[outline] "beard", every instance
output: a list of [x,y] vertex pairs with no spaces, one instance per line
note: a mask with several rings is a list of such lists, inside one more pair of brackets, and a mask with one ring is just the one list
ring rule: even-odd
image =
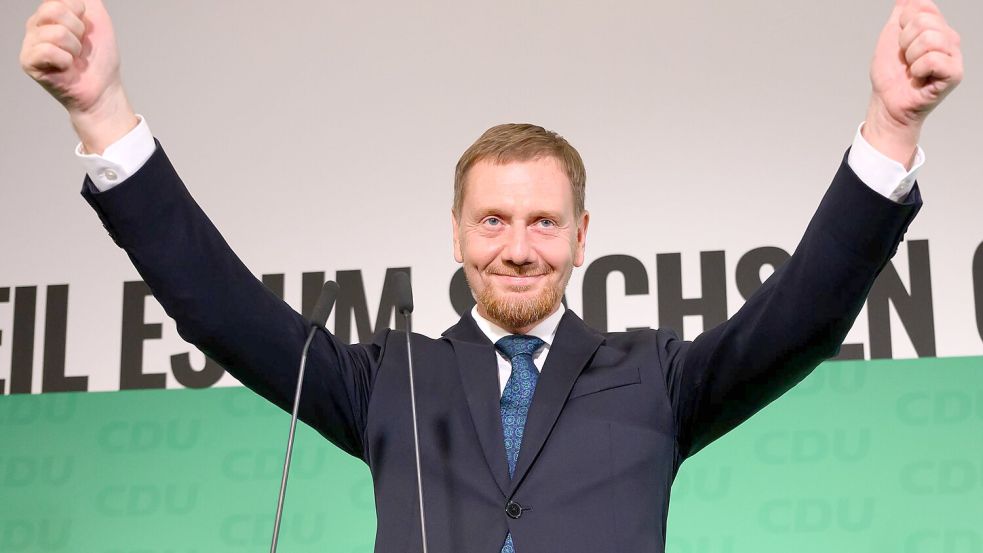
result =
[[[488,317],[497,322],[509,331],[528,328],[552,314],[562,299],[564,290],[570,276],[568,273],[560,281],[549,283],[533,298],[517,298],[510,295],[501,295],[490,285],[475,293],[475,299],[484,310]],[[485,272],[513,276],[523,276],[533,274],[551,275],[556,272],[552,267],[505,265],[487,267]],[[515,291],[524,291],[522,288]]]

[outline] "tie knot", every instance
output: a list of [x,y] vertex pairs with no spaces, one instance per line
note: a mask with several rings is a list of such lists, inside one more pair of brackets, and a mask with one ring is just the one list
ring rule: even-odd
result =
[[520,355],[531,355],[546,343],[538,337],[526,335],[509,335],[498,340],[495,345],[497,349],[507,356],[511,360]]

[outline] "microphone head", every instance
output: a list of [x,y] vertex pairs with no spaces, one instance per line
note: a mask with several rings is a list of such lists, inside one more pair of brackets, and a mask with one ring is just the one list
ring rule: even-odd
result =
[[332,310],[340,288],[338,284],[333,281],[326,281],[323,286],[311,315],[310,321],[312,325],[316,326],[326,331],[325,324]]
[[397,312],[407,315],[413,312],[413,300],[411,282],[409,273],[401,271],[395,274],[393,278],[394,290],[395,288],[396,306]]

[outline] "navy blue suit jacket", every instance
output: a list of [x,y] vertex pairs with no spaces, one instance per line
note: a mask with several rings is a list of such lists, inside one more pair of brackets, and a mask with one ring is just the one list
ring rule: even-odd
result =
[[[468,314],[437,339],[413,334],[429,549],[435,553],[498,553],[509,531],[519,553],[663,552],[670,487],[682,461],[762,408],[805,377],[818,363],[836,353],[881,268],[892,255],[921,203],[917,186],[902,205],[894,203],[863,185],[844,161],[791,259],[774,273],[732,318],[688,343],[666,329],[601,334],[569,311],[562,318],[534,397],[514,477],[509,479],[499,412],[499,389],[495,349]],[[297,363],[309,323],[259,282],[240,261],[189,194],[159,145],[147,164],[121,185],[99,194],[88,180],[82,191],[118,245],[124,249],[184,337],[222,365],[248,387],[288,411],[293,397]],[[320,332],[311,347],[300,413],[302,419],[343,450],[365,461],[372,473],[378,519],[376,552],[419,552],[419,522],[404,333],[390,330],[369,344],[348,345]],[[508,517],[504,506],[510,499],[524,506],[520,518]]]

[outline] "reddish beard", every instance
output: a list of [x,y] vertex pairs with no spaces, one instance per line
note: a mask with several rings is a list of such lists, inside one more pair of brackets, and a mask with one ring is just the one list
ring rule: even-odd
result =
[[[506,295],[499,295],[490,284],[475,294],[477,303],[483,308],[487,316],[508,330],[526,329],[552,314],[561,299],[570,275],[566,275],[561,281],[554,284],[548,284],[533,298],[517,298]],[[488,274],[515,276],[542,275],[547,276],[555,272],[551,267],[525,266],[498,266],[489,266],[484,272]]]

